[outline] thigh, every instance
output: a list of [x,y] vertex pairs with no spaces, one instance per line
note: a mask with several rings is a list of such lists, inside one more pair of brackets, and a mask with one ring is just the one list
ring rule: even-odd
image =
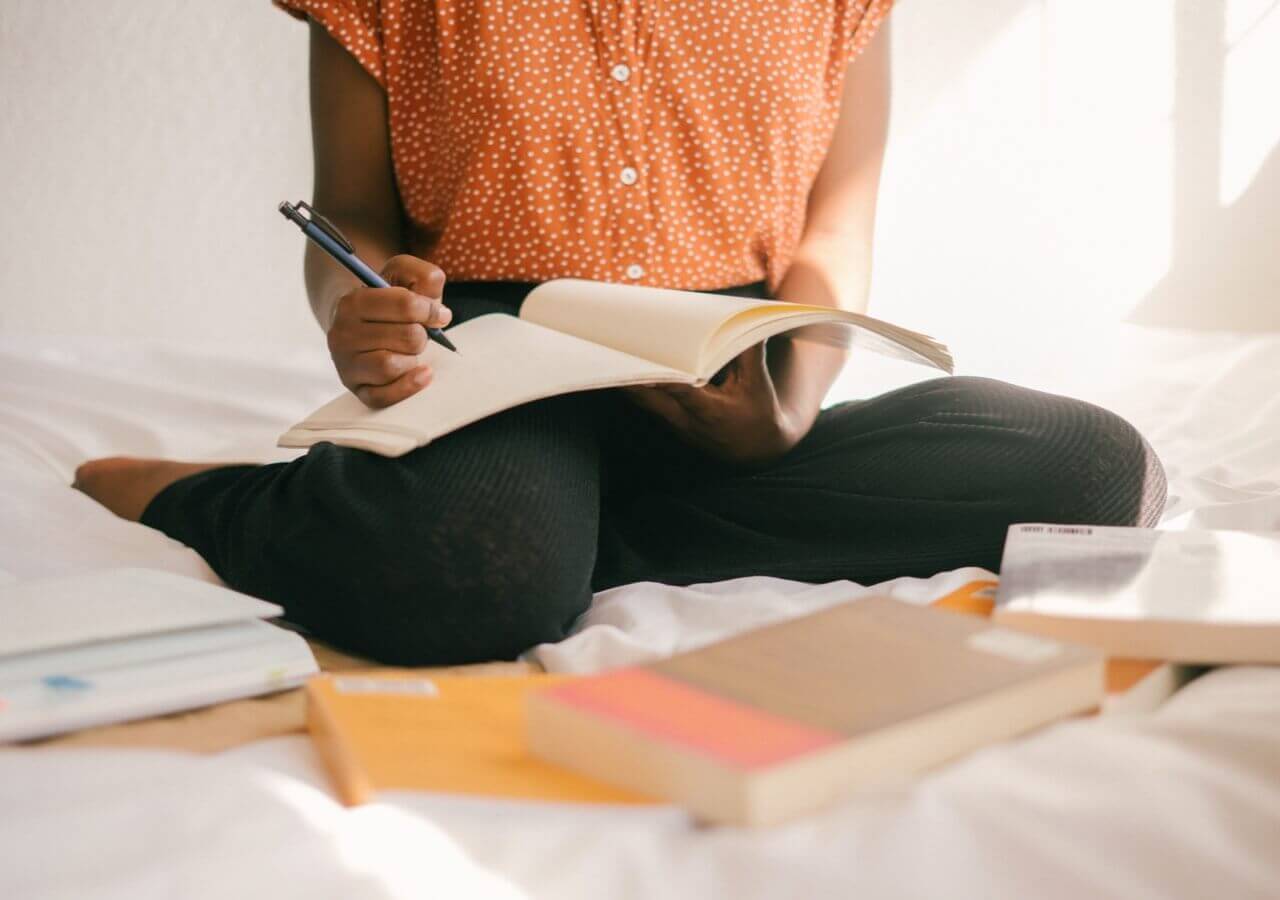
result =
[[867,582],[904,575],[924,575],[965,564],[997,569],[1006,527],[1016,521],[1094,522],[1100,524],[1153,524],[1164,501],[1164,478],[1157,459],[1141,436],[1119,417],[1091,404],[981,378],[941,378],[824,410],[807,437],[778,463],[760,472],[700,474],[695,483],[679,490],[643,492],[605,507],[596,588],[643,578],[681,584],[758,573],[818,582],[842,577]]
[[1128,422],[1109,410],[1081,400],[980,377],[943,377],[826,410],[811,434],[782,468],[808,479],[835,479],[843,491],[946,505],[958,519],[969,503],[976,514],[962,518],[982,520],[987,510],[997,510],[994,518],[1011,515],[1065,522],[1149,526],[1158,520],[1167,494],[1163,466],[1143,436]]
[[606,505],[624,503],[636,497],[657,494],[678,494],[708,481],[729,477],[731,473],[721,464],[686,442],[663,420],[632,402],[621,391],[607,390],[590,394],[590,415],[600,446],[603,501]]
[[284,605],[288,618],[336,645],[389,662],[431,664],[509,657],[538,642],[557,639],[587,604],[596,550],[599,500],[598,454],[593,431],[576,397],[561,397],[526,405],[488,418],[397,459],[323,443],[292,463],[218,470],[176,483],[149,507],[146,521],[197,549],[231,586]]

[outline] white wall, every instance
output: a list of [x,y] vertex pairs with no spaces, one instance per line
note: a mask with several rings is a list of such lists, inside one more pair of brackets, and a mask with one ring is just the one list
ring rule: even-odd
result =
[[1070,319],[1229,328],[1280,328],[1280,9],[1275,0],[988,0],[960,3],[906,0],[895,14],[895,117],[884,185],[877,247],[876,306],[957,341],[987,331],[1025,334],[1032,326],[1055,327]]
[[280,200],[308,197],[311,180],[306,84],[306,27],[261,0],[0,0],[0,330],[58,333],[192,335],[216,339],[316,339],[318,333],[301,288],[302,238],[274,209]]
[[[1273,0],[977,0],[904,0],[894,15],[895,91],[893,131],[882,197],[873,312],[924,328],[961,345],[1064,321],[1125,319],[1201,326],[1280,328],[1280,101],[1280,5]],[[10,332],[194,335],[215,340],[318,340],[300,285],[301,238],[273,210],[279,199],[306,197],[311,179],[305,91],[305,28],[261,0],[3,0],[0,4],[0,329]]]

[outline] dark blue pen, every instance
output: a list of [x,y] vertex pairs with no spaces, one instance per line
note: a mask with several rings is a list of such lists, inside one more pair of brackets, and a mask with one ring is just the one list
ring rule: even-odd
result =
[[[389,283],[373,270],[355,254],[354,246],[343,236],[339,229],[303,200],[293,205],[286,201],[281,203],[278,208],[282,215],[297,224],[304,234],[325,251],[335,260],[369,287],[378,288],[390,287]],[[426,326],[428,337],[454,353],[457,349],[440,328]]]

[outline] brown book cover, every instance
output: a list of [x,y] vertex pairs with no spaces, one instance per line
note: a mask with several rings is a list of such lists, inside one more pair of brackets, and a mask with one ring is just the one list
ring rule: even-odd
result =
[[562,683],[528,695],[528,744],[532,753],[604,781],[681,803],[703,820],[737,824],[769,824],[821,806],[848,789],[880,779],[915,772],[988,743],[1011,737],[1062,717],[1097,708],[1103,696],[1103,659],[1099,651],[997,627],[982,618],[918,606],[883,597],[868,597],[757,630],[658,662]]

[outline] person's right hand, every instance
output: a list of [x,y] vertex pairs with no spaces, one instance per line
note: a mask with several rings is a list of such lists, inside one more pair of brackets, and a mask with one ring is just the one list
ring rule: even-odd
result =
[[369,407],[385,407],[415,394],[430,382],[432,373],[429,365],[418,356],[428,347],[426,327],[446,327],[453,317],[441,298],[446,274],[438,267],[417,257],[402,255],[389,259],[380,274],[393,286],[385,288],[357,287],[338,299],[327,335],[330,353],[343,384]]

